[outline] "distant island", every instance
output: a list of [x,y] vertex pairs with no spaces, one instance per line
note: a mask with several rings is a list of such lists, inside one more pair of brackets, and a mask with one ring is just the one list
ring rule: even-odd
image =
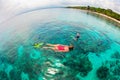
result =
[[114,19],[116,20],[114,21],[118,21],[116,22],[120,23],[120,14],[117,13],[112,11],[111,9],[105,9],[93,7],[87,6],[88,7],[82,6],[70,6],[66,8],[72,8],[76,9],[87,10],[92,12],[101,13],[99,14],[104,14],[103,17],[105,15],[110,17]]

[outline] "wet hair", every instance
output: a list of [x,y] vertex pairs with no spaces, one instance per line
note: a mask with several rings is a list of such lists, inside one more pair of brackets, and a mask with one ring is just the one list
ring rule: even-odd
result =
[[74,49],[74,46],[72,45],[70,45],[69,48],[70,51]]

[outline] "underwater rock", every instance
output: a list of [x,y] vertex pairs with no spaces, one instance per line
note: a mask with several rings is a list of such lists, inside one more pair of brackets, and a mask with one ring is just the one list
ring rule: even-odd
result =
[[81,73],[83,77],[87,75],[89,71],[90,72],[92,69],[92,65],[88,58],[89,57],[86,57],[80,60],[82,61],[79,63],[79,69],[78,69]]
[[73,59],[74,60],[69,60],[65,62],[64,61],[64,65],[70,67],[70,68],[76,70],[74,71],[78,71],[78,74],[80,71],[80,75],[83,77],[87,76],[88,72],[90,72],[92,69],[92,65],[88,58],[89,57],[82,57],[84,58],[80,58],[75,60]]
[[120,76],[120,64],[118,65],[116,65],[113,71],[113,74],[119,76]]
[[[38,80],[37,79],[38,73],[40,73],[40,70],[37,69],[40,69],[40,64],[39,66],[35,66],[35,64],[38,64],[39,60],[35,60],[30,58],[29,55],[28,51],[27,53],[26,51],[22,56],[17,59],[17,60],[14,64],[14,65],[16,69],[14,72],[15,73],[17,72],[15,71],[20,71],[28,74],[30,79]],[[27,58],[25,57],[28,56]],[[20,72],[20,74],[21,74],[21,73]],[[17,79],[16,78],[16,80],[17,80]]]
[[4,71],[0,71],[0,80],[9,80],[7,75]]
[[107,78],[104,79],[107,80],[120,80],[120,62],[117,58],[117,60],[115,59],[113,59],[109,61],[104,65],[107,66],[109,69],[109,73]]
[[109,68],[105,67],[106,66],[101,66],[97,71],[97,77],[100,79],[106,79],[108,77],[109,73]]
[[120,80],[120,77],[119,76],[115,76],[111,75],[112,76],[108,77],[109,78],[105,80]]
[[[81,80],[77,78],[76,75],[77,75],[76,71],[71,70],[67,69],[69,70],[68,73],[65,73],[60,76],[61,75],[55,75],[55,80]],[[64,71],[65,71],[65,70],[64,69]]]
[[116,59],[120,59],[120,53],[119,52],[115,52],[111,57]]
[[6,57],[3,55],[1,55],[0,58],[0,63],[4,63],[8,62],[7,57]]
[[[6,56],[5,54],[0,54],[0,63],[9,63],[13,64],[16,58],[14,55],[10,56]],[[14,57],[14,58],[13,59],[13,57]]]
[[21,75],[21,71],[14,69],[12,71],[11,69],[10,75],[10,79],[13,80],[21,80],[20,73]]

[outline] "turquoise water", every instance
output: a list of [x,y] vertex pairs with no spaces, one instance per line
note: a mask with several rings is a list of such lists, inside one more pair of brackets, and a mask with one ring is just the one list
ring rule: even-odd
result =
[[[0,80],[120,80],[120,72],[119,74],[120,68],[120,29],[112,23],[103,18],[98,17],[93,15],[89,13],[78,10],[70,9],[58,8],[56,9],[47,9],[34,11],[22,14],[15,17],[1,24],[0,25],[0,76]],[[63,53],[55,52],[51,50],[42,49],[42,48],[37,49],[32,46],[33,44],[39,42],[45,42],[44,47],[46,43],[56,44],[60,44],[69,45],[70,43],[74,44],[74,50],[70,51],[71,52]],[[78,41],[73,40],[73,37],[77,34],[75,33],[80,33],[80,37]]]

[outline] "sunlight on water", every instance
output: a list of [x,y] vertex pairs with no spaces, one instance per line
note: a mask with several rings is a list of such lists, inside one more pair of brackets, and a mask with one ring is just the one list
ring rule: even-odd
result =
[[[78,10],[60,8],[62,9],[49,9],[39,10],[27,13],[25,13],[14,18],[9,21],[4,22],[6,23],[1,24],[0,35],[1,33],[0,39],[1,43],[0,44],[0,79],[3,80],[109,80],[119,80],[120,78],[119,70],[120,64],[120,29],[116,26],[109,22],[99,17],[94,16],[89,13]],[[60,44],[69,45],[71,42],[74,46],[74,50],[66,53],[61,53],[50,50],[43,49],[42,47],[46,45],[47,43],[56,44]],[[39,43],[39,42],[44,44],[39,48],[32,47],[34,43]],[[78,41],[75,41],[73,38],[75,37],[76,33],[80,33],[80,37]]]

